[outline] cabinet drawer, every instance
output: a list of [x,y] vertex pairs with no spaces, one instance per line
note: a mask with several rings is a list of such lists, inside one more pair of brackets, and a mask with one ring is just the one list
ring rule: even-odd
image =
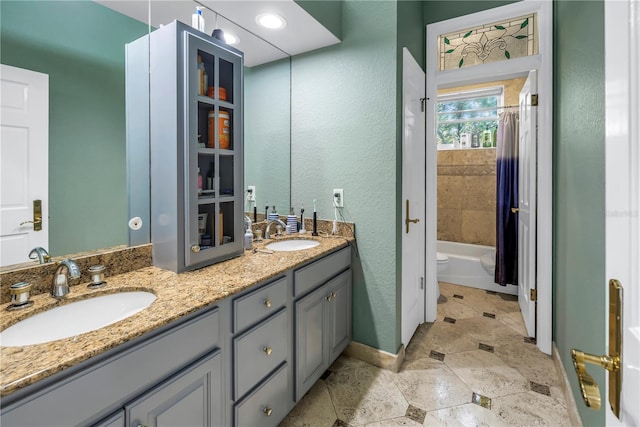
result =
[[346,247],[298,270],[294,272],[294,296],[299,296],[311,290],[317,286],[325,282],[336,274],[348,267],[351,263],[351,254],[350,247]]
[[287,414],[288,381],[289,365],[285,363],[280,369],[269,378],[252,394],[236,405],[234,409],[235,425],[239,427],[265,427],[276,426]]
[[285,308],[278,314],[253,328],[242,335],[234,339],[234,399],[240,398],[271,371],[286,360],[288,351],[288,314]]
[[287,279],[285,277],[262,287],[239,298],[233,300],[233,331],[235,333],[276,312],[287,302]]

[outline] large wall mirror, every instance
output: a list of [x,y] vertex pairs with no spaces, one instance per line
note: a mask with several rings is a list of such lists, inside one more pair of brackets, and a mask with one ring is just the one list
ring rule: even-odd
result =
[[[52,256],[56,256],[128,244],[126,153],[125,44],[146,35],[153,27],[94,1],[21,1],[3,0],[1,4],[1,63],[49,75],[48,233],[49,237],[48,250]],[[263,211],[266,203],[278,206],[278,211],[287,212],[290,201],[290,69],[288,56],[283,53],[277,61],[245,68],[245,185],[256,185],[258,211]],[[188,23],[196,2],[175,1],[175,18]],[[136,3],[138,8],[153,17],[158,2],[136,1],[112,3]],[[207,10],[210,25],[214,25],[213,12]],[[3,175],[3,189],[12,182]],[[141,192],[137,197],[149,197]],[[165,7],[162,13],[172,10]]]

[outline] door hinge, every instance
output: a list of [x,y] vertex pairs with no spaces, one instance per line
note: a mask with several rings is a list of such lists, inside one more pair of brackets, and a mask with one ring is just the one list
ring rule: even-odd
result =
[[537,301],[537,289],[530,289],[530,301],[535,302]]
[[538,94],[532,94],[531,97],[531,106],[538,106]]
[[420,279],[420,288],[421,290],[424,289],[424,279],[422,276]]

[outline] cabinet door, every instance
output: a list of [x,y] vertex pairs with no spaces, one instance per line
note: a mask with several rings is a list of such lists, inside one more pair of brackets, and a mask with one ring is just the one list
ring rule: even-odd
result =
[[342,352],[351,340],[351,270],[349,269],[327,283],[327,291],[329,295],[326,305],[328,311],[327,320],[329,324],[327,330],[329,345],[329,363],[332,363]]
[[187,78],[185,135],[187,147],[184,167],[185,173],[185,216],[185,263],[187,267],[205,264],[210,260],[228,258],[243,251],[242,238],[244,234],[242,219],[243,198],[242,167],[242,55],[238,52],[222,48],[198,34],[192,34],[190,30],[185,33],[185,74]]
[[222,400],[221,361],[221,351],[217,350],[164,382],[129,405],[125,406],[128,426],[139,426],[156,427],[165,426],[169,427],[178,426],[189,427],[216,426],[223,425]]
[[325,337],[325,330],[327,310],[325,310],[326,287],[323,286],[295,303],[296,316],[295,320],[296,334],[296,400],[299,400],[320,377],[328,365],[327,341]]

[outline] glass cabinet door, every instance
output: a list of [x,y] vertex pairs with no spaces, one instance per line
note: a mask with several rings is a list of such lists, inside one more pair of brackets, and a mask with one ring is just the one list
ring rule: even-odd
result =
[[212,258],[224,257],[242,249],[242,176],[241,172],[242,150],[242,59],[240,55],[222,48],[188,31],[185,35],[185,111],[185,184],[185,266],[197,264]]

